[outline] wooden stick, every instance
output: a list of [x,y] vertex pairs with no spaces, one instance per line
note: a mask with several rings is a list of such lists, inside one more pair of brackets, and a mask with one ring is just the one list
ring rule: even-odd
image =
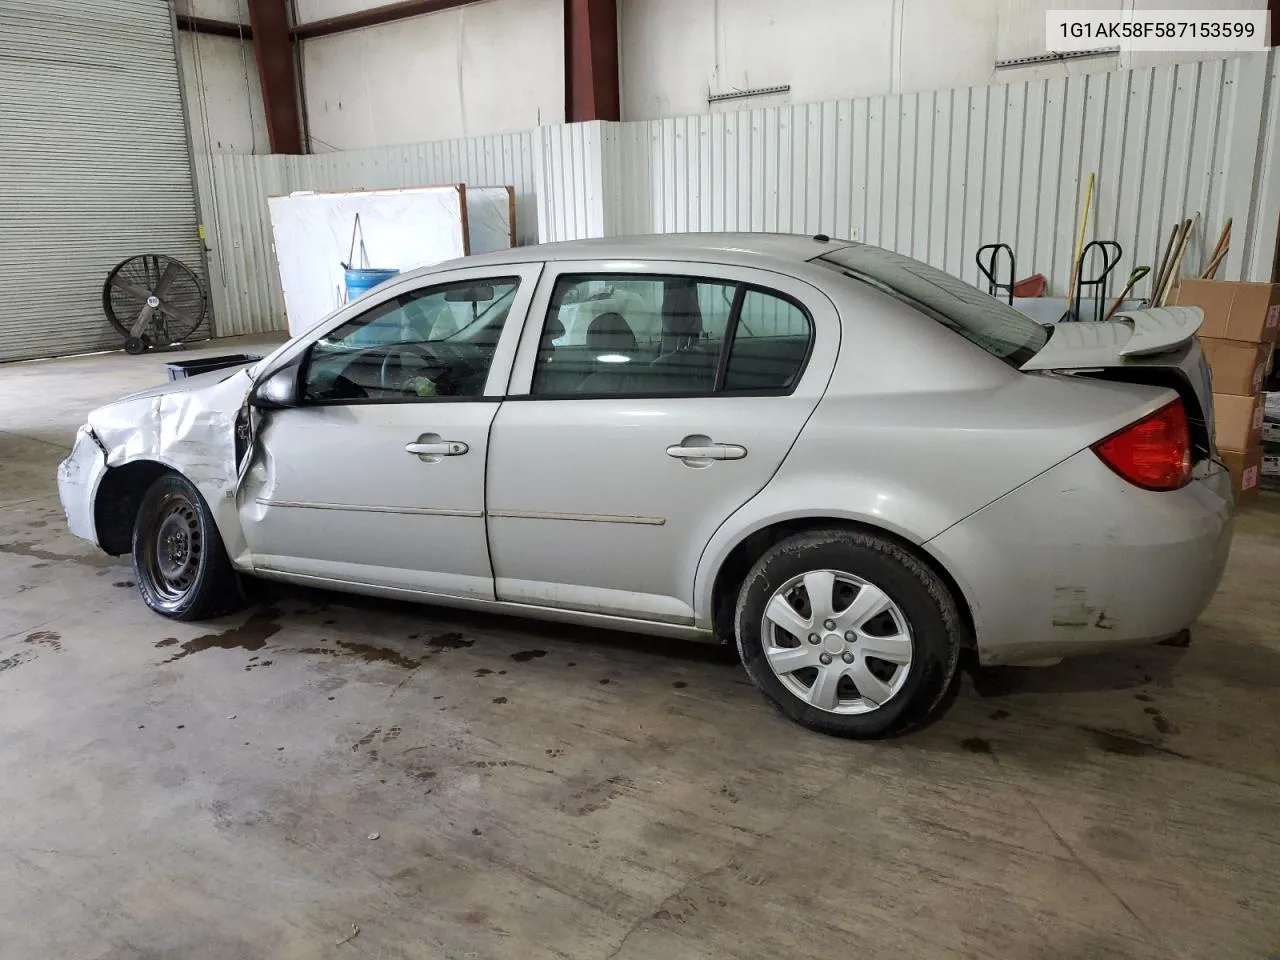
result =
[[1165,306],[1175,281],[1180,275],[1180,267],[1188,245],[1190,234],[1199,215],[1198,211],[1192,218],[1186,221],[1169,274],[1165,280],[1158,306]]
[[1229,251],[1229,244],[1219,250],[1202,276],[1202,279],[1214,279],[1218,268]]
[[1160,258],[1152,281],[1150,294],[1148,300],[1149,306],[1155,306],[1155,298],[1160,288],[1182,224],[1177,222],[1172,229],[1163,254]]
[[1073,251],[1067,312],[1071,313],[1074,306],[1079,267],[1079,261],[1081,257],[1094,188],[1095,174],[1090,172],[1087,180],[1084,206],[1076,243]]
[[[1213,249],[1209,254],[1208,261],[1210,264],[1220,251],[1224,245],[1228,244],[1232,223],[1232,219],[1228,218],[1223,228]],[[1208,267],[1205,268],[1207,273]]]
[[1138,266],[1131,273],[1125,287],[1116,298],[1105,315],[1104,320],[1109,320],[1117,311],[1125,297],[1130,293],[1134,286],[1150,272],[1150,268],[1146,266]]

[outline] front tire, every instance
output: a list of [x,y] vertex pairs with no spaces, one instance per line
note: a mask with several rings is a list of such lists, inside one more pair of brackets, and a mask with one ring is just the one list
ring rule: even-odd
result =
[[749,572],[739,593],[735,630],[742,663],[754,683],[783,714],[811,730],[849,738],[877,738],[905,731],[929,717],[946,693],[956,670],[964,630],[953,596],[937,575],[912,554],[888,538],[850,530],[827,529],[795,535],[771,547]]
[[134,526],[132,557],[136,581],[143,599],[152,610],[164,616],[183,621],[199,620],[231,612],[243,604],[243,594],[208,506],[196,487],[178,473],[167,473],[156,480],[143,499]]

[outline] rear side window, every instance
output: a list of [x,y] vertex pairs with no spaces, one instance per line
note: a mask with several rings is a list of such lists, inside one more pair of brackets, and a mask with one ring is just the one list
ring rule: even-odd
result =
[[794,302],[757,289],[748,289],[745,293],[729,353],[724,384],[725,391],[783,390],[792,387],[802,371],[812,337],[811,323],[807,314]]
[[951,275],[913,259],[873,246],[854,244],[818,258],[815,262],[840,270],[848,277],[868,284],[910,304],[992,355],[1015,367],[1021,367],[1047,343],[1049,332],[1042,326],[1014,309]]
[[700,396],[727,393],[786,394],[793,389],[805,366],[813,339],[813,324],[803,307],[781,294],[742,283],[684,276],[586,274],[561,276],[553,292],[536,359],[531,394],[546,397],[629,396]]

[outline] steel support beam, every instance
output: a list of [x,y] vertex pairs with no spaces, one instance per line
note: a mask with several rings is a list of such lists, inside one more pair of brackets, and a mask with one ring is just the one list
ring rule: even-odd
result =
[[402,2],[391,3],[352,13],[303,23],[293,27],[291,33],[294,38],[303,40],[326,36],[375,25],[387,23],[467,5],[479,0],[402,0]]
[[565,78],[566,122],[574,122],[597,120],[619,121],[620,114],[617,0],[564,0],[565,42]]
[[249,25],[197,16],[177,14],[176,18],[178,29],[189,32],[248,40],[252,39],[252,29]]
[[247,0],[253,35],[253,44],[260,80],[271,152],[285,154],[300,154],[304,152],[302,138],[294,56],[286,0]]

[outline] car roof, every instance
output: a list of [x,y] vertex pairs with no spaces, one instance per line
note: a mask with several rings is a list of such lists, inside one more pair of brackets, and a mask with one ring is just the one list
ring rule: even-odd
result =
[[851,245],[851,241],[804,235],[760,233],[683,233],[581,240],[530,245],[476,255],[407,272],[401,276],[407,279],[451,269],[574,260],[660,260],[710,263],[765,268],[793,267],[822,255]]

